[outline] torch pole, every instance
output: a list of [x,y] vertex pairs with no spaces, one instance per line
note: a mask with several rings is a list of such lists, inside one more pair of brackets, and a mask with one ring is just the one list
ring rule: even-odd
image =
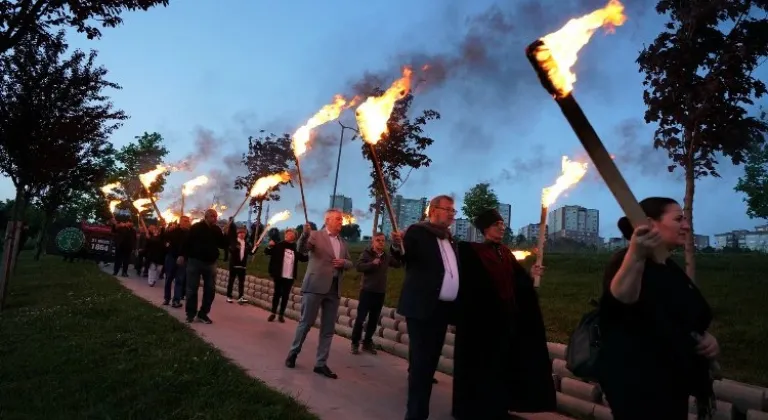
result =
[[295,156],[296,168],[300,187],[300,191],[302,202],[303,210],[305,218],[305,223],[309,223],[308,219],[306,203],[303,185],[302,175],[300,165],[300,160],[298,156]]
[[152,194],[149,189],[150,188],[145,187],[145,189],[148,195],[150,201],[152,205],[158,216],[159,220],[164,220],[160,211],[156,203]]
[[[537,248],[536,263],[534,264],[541,266],[543,262],[544,254],[544,248],[546,240],[546,227],[548,207],[543,205],[542,204],[541,209]],[[534,276],[534,287],[538,288],[540,285],[540,276],[536,275],[538,276]]]
[[246,203],[250,198],[250,194],[246,194],[246,196],[239,206],[238,207],[235,212],[231,217],[236,217],[242,209]]
[[375,149],[374,145],[369,143],[371,154],[372,159],[377,176],[380,182],[382,193],[388,212],[391,224],[392,224],[394,232],[398,232],[398,228],[391,202],[387,186],[384,178],[382,169],[377,155]]
[[265,225],[265,226],[263,231],[259,238],[254,243],[253,249],[252,250],[252,254],[259,247],[267,233],[271,226],[270,224]]
[[184,214],[185,200],[185,196],[183,192],[182,191],[181,204],[180,215],[183,216]]
[[[604,181],[627,217],[634,227],[647,224],[647,217],[604,145],[571,92],[563,95],[554,86],[547,73],[536,58],[537,52],[546,47],[544,41],[538,40],[527,47],[526,55],[536,72],[544,88],[554,96],[556,102]],[[667,250],[660,247],[654,253],[654,259],[662,264],[670,254]]]
[[342,128],[341,131],[339,147],[337,159],[337,164],[333,189],[333,193],[331,197],[332,203],[335,203],[335,198],[336,196],[338,179],[340,167],[340,162],[342,150],[344,135],[346,127],[339,122]]

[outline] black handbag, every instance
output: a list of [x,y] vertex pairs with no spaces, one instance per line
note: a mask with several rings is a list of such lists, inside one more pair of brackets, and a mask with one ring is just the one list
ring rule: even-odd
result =
[[566,352],[566,368],[576,376],[583,379],[595,379],[597,375],[597,366],[601,342],[600,337],[600,315],[597,301],[593,300],[590,302],[595,308],[584,315],[570,337]]

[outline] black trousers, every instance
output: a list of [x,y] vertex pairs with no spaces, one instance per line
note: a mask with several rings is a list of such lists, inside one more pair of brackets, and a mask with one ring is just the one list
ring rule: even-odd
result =
[[294,280],[285,278],[273,278],[274,286],[274,290],[272,302],[272,314],[278,314],[278,304],[279,306],[279,315],[283,316],[285,312]]
[[246,273],[246,269],[241,267],[230,267],[229,272],[229,276],[227,290],[227,297],[232,298],[233,289],[235,277],[238,281],[238,289],[240,299],[244,296],[244,286]]
[[[196,259],[188,258],[186,262],[186,299],[185,308],[188,319],[196,315],[201,316],[207,316],[211,309],[215,296],[215,273],[216,267],[215,263],[207,263]],[[200,286],[202,278],[202,302],[199,311],[197,307],[198,301],[198,290]]]
[[439,301],[435,310],[428,318],[419,319],[410,317],[406,319],[409,338],[409,364],[407,406],[405,420],[427,420],[429,416],[429,407],[434,377],[445,340],[449,317],[454,303]]
[[368,319],[366,325],[364,343],[371,343],[379,322],[381,311],[383,307],[385,297],[385,293],[361,290],[359,296],[359,302],[357,310],[357,315],[352,332],[351,340],[354,345],[358,345],[362,336],[363,330],[363,324],[367,315]]
[[117,275],[119,271],[123,274],[127,274],[129,264],[131,256],[131,250],[117,249],[115,253],[113,272],[113,275]]

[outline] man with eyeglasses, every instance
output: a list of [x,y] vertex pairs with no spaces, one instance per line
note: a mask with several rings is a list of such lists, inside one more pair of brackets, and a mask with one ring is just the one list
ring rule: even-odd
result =
[[427,220],[411,225],[405,232],[400,246],[395,242],[390,253],[405,265],[405,277],[397,311],[406,318],[409,340],[409,364],[407,405],[405,420],[427,420],[434,376],[443,347],[448,324],[454,322],[455,302],[459,288],[458,263],[456,244],[449,230],[456,214],[454,199],[446,194],[434,198],[430,201]]

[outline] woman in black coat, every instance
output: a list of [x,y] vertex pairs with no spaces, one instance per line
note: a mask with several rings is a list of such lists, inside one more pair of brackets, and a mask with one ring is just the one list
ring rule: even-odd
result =
[[[453,417],[458,420],[498,420],[514,418],[508,412],[554,412],[556,408],[556,395],[543,320],[532,278],[513,256],[511,250],[501,243],[505,229],[503,219],[497,210],[493,209],[480,214],[473,223],[484,235],[485,243],[460,242],[459,247],[459,278],[458,311],[454,352]],[[541,274],[541,267],[534,267],[535,272]]]
[[707,418],[712,412],[714,401],[710,364],[720,352],[717,340],[707,332],[712,319],[711,309],[701,293],[681,267],[668,257],[665,261],[656,261],[653,254],[655,247],[670,251],[684,245],[691,228],[679,204],[672,198],[654,197],[643,200],[640,204],[649,219],[649,224],[634,229],[626,218],[619,219],[619,228],[630,243],[629,248],[619,251],[608,265],[605,274],[605,288],[600,304],[600,320],[601,342],[598,364],[598,379],[616,420],[642,420],[661,417],[666,420],[684,420],[688,418],[689,394],[696,398],[699,418]]
[[294,229],[289,228],[285,230],[284,240],[277,243],[271,239],[265,251],[265,255],[270,256],[268,271],[274,282],[274,289],[271,313],[267,320],[272,323],[278,315],[279,322],[285,322],[284,315],[287,305],[290,292],[297,275],[298,262],[308,262],[308,255],[298,253],[296,243],[297,235]]

